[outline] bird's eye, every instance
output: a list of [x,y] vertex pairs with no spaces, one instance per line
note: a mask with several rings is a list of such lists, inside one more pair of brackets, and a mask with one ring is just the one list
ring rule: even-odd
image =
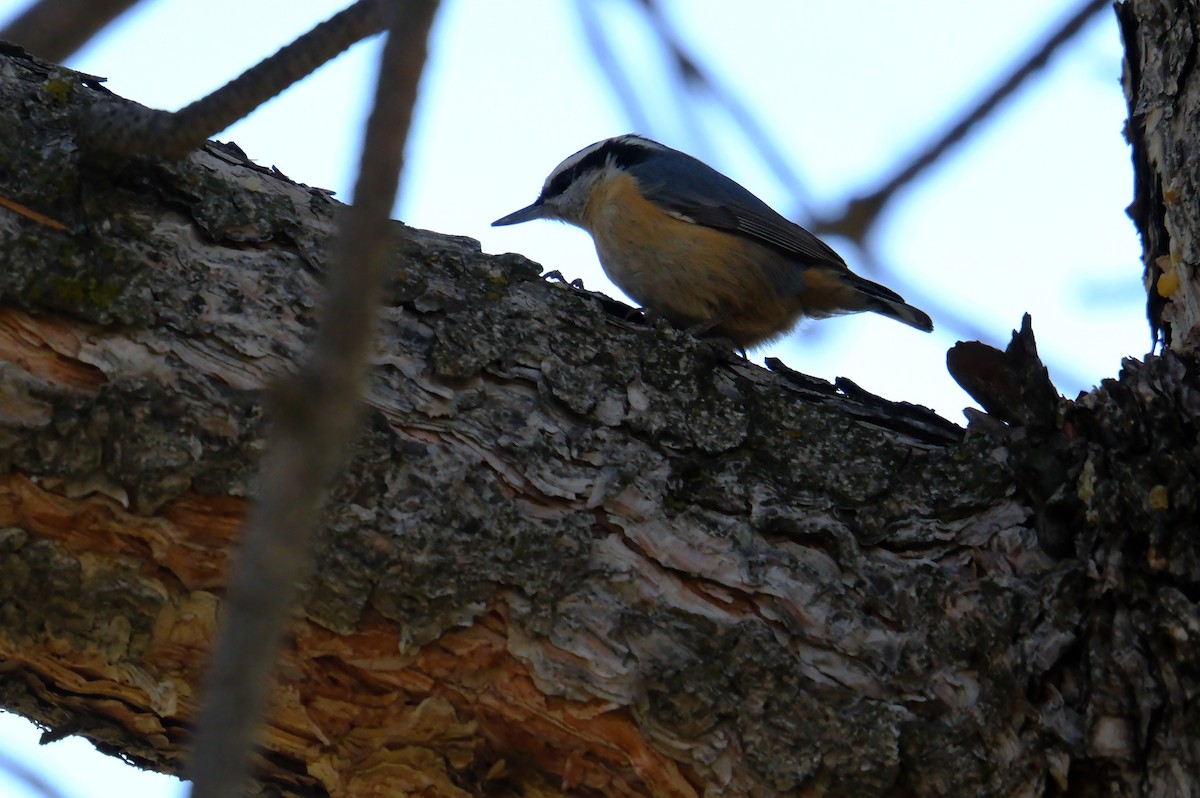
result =
[[568,171],[554,176],[546,185],[543,190],[542,195],[544,199],[558,196],[565,192],[574,178],[573,171]]

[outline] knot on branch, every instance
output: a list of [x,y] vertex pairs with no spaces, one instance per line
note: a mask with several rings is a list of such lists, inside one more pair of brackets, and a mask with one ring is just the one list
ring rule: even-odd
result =
[[1048,427],[1054,425],[1061,398],[1051,382],[1047,371],[1038,354],[1029,314],[1024,314],[1020,331],[1014,332],[1011,342],[1004,352],[977,341],[959,342],[947,352],[947,367],[954,380],[992,416],[1010,425],[1029,427]]

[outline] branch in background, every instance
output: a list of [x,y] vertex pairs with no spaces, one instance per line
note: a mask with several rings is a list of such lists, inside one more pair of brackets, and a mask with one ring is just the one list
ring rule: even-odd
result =
[[94,105],[81,122],[80,139],[97,150],[123,155],[155,155],[178,158],[203,144],[205,140],[228,127],[364,38],[383,30],[386,5],[382,0],[359,0],[355,4],[333,16],[211,94],[173,113],[124,103],[107,103]]
[[0,39],[21,45],[30,53],[47,60],[61,62],[74,53],[119,15],[136,4],[139,0],[41,0],[0,30]]
[[774,142],[747,105],[698,60],[689,53],[683,43],[682,38],[668,20],[658,0],[636,0],[645,7],[651,24],[683,79],[684,88],[691,94],[698,96],[707,95],[724,111],[742,132],[753,148],[791,196],[803,219],[812,216],[810,206],[811,198],[806,183],[783,152]]
[[0,772],[30,792],[42,798],[67,798],[62,792],[40,774],[22,762],[9,756],[0,748]]
[[195,798],[221,798],[243,794],[251,749],[267,704],[272,668],[305,572],[319,508],[354,431],[358,401],[377,303],[393,245],[387,233],[407,136],[438,0],[417,0],[397,5],[380,63],[374,106],[366,128],[354,203],[343,218],[339,237],[340,255],[330,281],[323,322],[307,365],[279,391],[275,427],[264,464],[260,497],[249,520],[231,584],[226,613],[216,647],[208,697],[200,715],[199,734],[191,769]]
[[575,6],[584,37],[599,68],[616,94],[618,101],[631,121],[634,130],[647,131],[652,129],[649,117],[642,105],[633,86],[623,73],[594,7],[589,0],[580,0]]
[[1079,31],[1097,13],[1111,6],[1111,0],[1086,0],[1077,11],[1061,24],[1057,30],[1011,71],[1005,79],[938,139],[928,146],[880,188],[869,195],[852,200],[842,215],[836,219],[818,220],[813,232],[845,236],[857,242],[864,241],[886,205],[898,191],[916,178],[992,113],[1006,98],[1012,94],[1034,73],[1046,65],[1053,54]]

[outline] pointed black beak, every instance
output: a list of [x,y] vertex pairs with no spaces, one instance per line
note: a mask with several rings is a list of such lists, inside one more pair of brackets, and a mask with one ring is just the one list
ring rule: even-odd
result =
[[537,219],[544,218],[545,207],[540,197],[537,201],[530,205],[505,216],[493,222],[491,226],[504,226],[517,224]]

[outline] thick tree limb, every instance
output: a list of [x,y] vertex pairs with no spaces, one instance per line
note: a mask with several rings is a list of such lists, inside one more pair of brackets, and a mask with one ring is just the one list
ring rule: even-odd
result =
[[[1195,790],[1200,562],[1196,534],[1200,405],[1195,364],[1174,353],[1136,364],[1078,403],[1060,401],[1041,427],[981,425],[962,438],[933,416],[795,375],[767,372],[676,331],[623,323],[599,298],[543,279],[519,256],[483,256],[469,240],[414,231],[387,291],[368,390],[368,422],[329,508],[304,615],[293,625],[259,762],[262,789],[283,794],[942,795],[1182,795]],[[0,194],[66,226],[64,231],[0,209],[0,704],[148,766],[179,771],[197,684],[263,438],[263,387],[290,368],[313,332],[313,310],[330,255],[335,203],[212,145],[183,162],[87,160],[74,146],[73,114],[96,95],[74,76],[23,56],[7,56],[0,69],[0,131]]]
[[1193,5],[1185,3],[1122,2],[1116,5],[1126,51],[1124,85],[1129,107],[1126,136],[1132,146],[1135,197],[1128,211],[1142,236],[1147,312],[1154,341],[1194,355],[1200,345],[1200,231],[1195,221],[1200,217],[1200,160],[1195,157],[1198,137],[1190,122],[1200,116],[1200,92],[1186,89],[1196,67],[1200,16]]

